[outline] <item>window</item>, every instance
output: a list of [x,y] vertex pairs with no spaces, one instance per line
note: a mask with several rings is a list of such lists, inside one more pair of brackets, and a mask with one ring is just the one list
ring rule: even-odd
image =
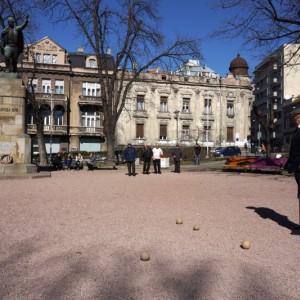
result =
[[48,125],[48,127],[51,123],[51,110],[50,106],[46,105],[41,108],[42,110],[42,114],[44,121],[44,125]]
[[43,62],[46,64],[50,64],[51,62],[51,58],[50,54],[44,54],[43,57]]
[[64,80],[55,80],[55,94],[63,94],[64,92]]
[[41,54],[40,53],[36,53],[35,58],[37,63],[41,63]]
[[99,83],[91,82],[83,82],[82,93],[85,96],[91,96],[100,97],[100,85]]
[[211,104],[212,100],[210,99],[204,99],[205,104],[204,105],[204,113],[206,114],[210,114],[212,113],[212,109]]
[[89,67],[92,68],[96,68],[96,60],[94,59],[89,59],[88,64]]
[[230,117],[234,117],[234,107],[233,102],[227,102],[227,116]]
[[144,137],[144,124],[136,124],[136,138],[137,138],[139,139]]
[[100,127],[100,116],[98,112],[89,112],[85,111],[87,112],[82,112],[81,125],[84,127]]
[[31,93],[32,92],[36,93],[37,91],[37,81],[38,83],[37,79],[34,79],[30,78],[28,84],[28,89]]
[[32,106],[30,104],[27,108],[26,119],[27,119],[27,123],[28,125],[32,125],[35,124],[35,117]]
[[233,127],[227,127],[227,142],[232,142],[234,141],[233,132]]
[[189,113],[190,111],[190,99],[188,98],[183,98],[183,102],[182,111],[184,113]]
[[164,96],[161,96],[160,99],[160,111],[163,112],[168,112],[168,108],[167,101],[168,98]]
[[47,94],[51,93],[51,79],[42,79],[42,92],[45,93],[49,93]]
[[57,64],[57,55],[53,54],[52,57],[52,64]]
[[208,125],[205,126],[205,124],[203,128],[204,128],[205,135],[203,135],[203,141],[209,142],[211,138],[210,135],[211,129],[210,125],[206,126]]
[[182,139],[185,140],[189,140],[190,136],[190,126],[188,125],[183,125],[182,128]]
[[137,111],[144,111],[145,109],[144,95],[137,95],[137,108],[136,106]]
[[161,124],[160,125],[160,140],[166,140],[167,138],[167,125]]
[[54,111],[53,113],[54,125],[60,126],[63,125],[63,121],[64,111],[62,107],[57,107]]

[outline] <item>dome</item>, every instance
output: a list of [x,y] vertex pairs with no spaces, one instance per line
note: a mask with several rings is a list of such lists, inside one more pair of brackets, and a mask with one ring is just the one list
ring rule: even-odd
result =
[[249,69],[247,61],[240,56],[240,54],[237,54],[237,57],[231,61],[230,65],[229,70],[234,76],[245,76],[249,77],[248,70]]

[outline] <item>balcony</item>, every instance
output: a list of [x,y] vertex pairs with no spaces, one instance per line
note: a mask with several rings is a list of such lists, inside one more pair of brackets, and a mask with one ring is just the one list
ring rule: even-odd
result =
[[[67,133],[67,125],[53,125],[51,130],[51,126],[49,125],[44,125],[44,134],[48,135],[49,134],[52,132],[53,135],[66,135]],[[37,132],[36,125],[34,124],[27,124],[27,134],[36,134]]]
[[158,111],[157,118],[162,119],[171,119],[171,115],[170,112],[168,112]]
[[79,135],[84,136],[102,136],[104,135],[103,131],[103,127],[78,127],[78,131]]
[[138,118],[148,118],[148,115],[146,110],[135,110],[133,113],[133,117]]
[[79,98],[79,102],[78,100],[79,105],[102,105],[102,101],[100,95],[99,97],[93,96],[88,96],[80,95]]
[[53,105],[61,105],[65,107],[68,100],[68,95],[66,94],[59,94],[41,93],[35,93],[35,95],[36,99],[42,103],[46,103],[50,104],[52,100],[53,101]]
[[203,114],[202,112],[202,116],[201,120],[205,122],[206,121],[214,121],[215,119],[213,114],[211,113],[208,114],[204,112]]
[[180,114],[180,119],[183,120],[193,120],[193,117],[191,113],[182,111]]

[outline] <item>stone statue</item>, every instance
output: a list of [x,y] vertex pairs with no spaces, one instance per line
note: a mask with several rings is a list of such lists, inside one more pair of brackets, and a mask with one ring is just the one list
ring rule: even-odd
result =
[[26,16],[26,19],[22,25],[16,26],[14,17],[8,17],[7,22],[9,26],[2,31],[1,36],[0,50],[4,57],[6,66],[6,72],[12,72],[17,73],[17,64],[19,55],[23,52],[24,46],[24,40],[22,30],[27,26],[28,22],[28,16]]

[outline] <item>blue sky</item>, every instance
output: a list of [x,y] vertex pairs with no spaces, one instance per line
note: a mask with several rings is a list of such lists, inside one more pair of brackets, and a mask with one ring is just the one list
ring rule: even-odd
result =
[[[201,48],[204,58],[202,62],[206,64],[217,73],[224,77],[229,71],[228,69],[231,61],[236,57],[238,53],[249,63],[249,74],[251,75],[258,61],[252,57],[251,53],[242,47],[242,40],[235,38],[229,41],[208,38],[208,35],[215,29],[220,27],[224,19],[230,16],[229,11],[218,11],[210,9],[208,0],[160,0],[160,13],[163,18],[162,29],[168,37],[172,37],[177,33],[194,37],[199,37],[201,41]],[[53,27],[46,19],[41,22],[41,29],[36,36],[39,39],[48,36],[54,40],[67,50],[71,52],[76,51],[77,47],[83,44],[82,40],[75,38],[72,29],[68,27],[64,28]]]

